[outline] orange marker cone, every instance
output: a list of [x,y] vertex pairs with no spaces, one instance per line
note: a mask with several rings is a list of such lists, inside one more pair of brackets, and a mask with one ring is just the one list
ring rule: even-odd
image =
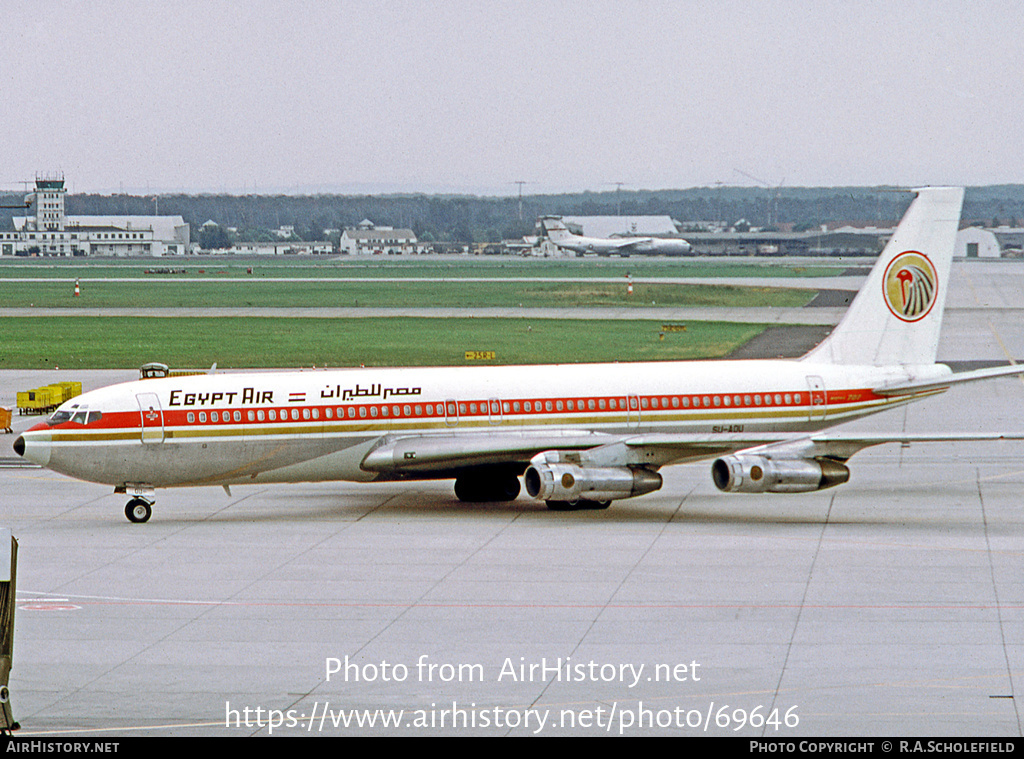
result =
[[75,298],[80,296],[80,287],[79,282],[76,278],[74,293]]

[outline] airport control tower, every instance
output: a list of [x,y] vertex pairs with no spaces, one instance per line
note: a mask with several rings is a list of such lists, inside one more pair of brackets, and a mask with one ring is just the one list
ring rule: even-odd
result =
[[36,231],[65,231],[65,182],[63,176],[51,177],[43,177],[37,176],[35,182],[35,191],[26,197],[26,202],[34,204],[34,223]]

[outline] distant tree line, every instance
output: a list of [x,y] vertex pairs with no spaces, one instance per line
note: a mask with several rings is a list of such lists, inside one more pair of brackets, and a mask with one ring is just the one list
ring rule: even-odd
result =
[[[900,218],[912,196],[886,188],[746,188],[725,186],[682,190],[628,191],[523,196],[521,218],[519,198],[439,195],[387,195],[365,196],[327,195],[159,195],[160,215],[181,215],[191,226],[197,241],[203,224],[211,220],[221,227],[237,228],[236,240],[270,240],[270,230],[290,225],[300,240],[323,240],[327,229],[341,230],[368,219],[379,225],[412,229],[421,241],[496,242],[532,234],[539,215],[668,215],[684,225],[695,222],[720,222],[731,225],[744,219],[749,225],[772,228],[785,223],[799,230],[830,222],[850,221],[891,224]],[[968,188],[963,216],[966,221],[1024,225],[1024,184]],[[70,215],[153,215],[157,208],[152,196],[68,194],[65,211]],[[0,229],[9,229],[11,217],[25,212],[0,208]],[[23,194],[0,194],[0,205],[13,205],[21,201]]]

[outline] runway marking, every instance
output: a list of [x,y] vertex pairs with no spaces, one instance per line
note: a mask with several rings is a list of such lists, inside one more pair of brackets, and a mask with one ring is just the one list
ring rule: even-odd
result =
[[[683,505],[693,494],[698,487],[695,483],[676,506],[672,513],[651,536],[644,534],[647,539],[647,545],[629,568],[622,575],[619,582],[609,593],[608,598],[614,598],[623,588],[627,582],[650,553],[661,538],[665,536],[667,529],[681,510]],[[580,634],[576,643],[569,652],[569,657],[575,656],[595,627],[603,612],[609,609],[626,608],[609,602],[604,604],[592,606],[599,610],[584,631]],[[554,681],[553,679],[542,687],[529,707],[535,709]]]
[[116,726],[97,728],[73,728],[46,730],[27,730],[23,728],[19,729],[17,736],[38,736],[71,734],[75,735],[82,734],[96,734],[116,732],[118,733],[151,730],[197,727],[225,727],[224,721],[217,721],[213,722],[174,723],[146,726]]
[[35,603],[18,606],[18,609],[24,611],[63,611],[78,610],[83,607],[71,604],[45,603]]
[[[999,587],[996,575],[996,569],[990,551],[988,557],[991,583],[993,596],[995,600],[998,625],[1004,658],[1011,694],[1015,692],[1013,670],[1007,646],[1007,640],[1005,628],[1006,622],[1003,616],[999,593]],[[978,469],[977,494],[981,512],[986,547],[991,549],[991,540],[980,476],[980,469]],[[1018,726],[1018,734],[1024,734],[1021,727],[1021,715],[1015,699],[1014,701],[1014,712]]]
[[[829,520],[837,495],[833,493],[829,499],[827,511],[819,533],[817,543],[808,570],[805,585],[797,611],[796,617],[793,623],[789,640],[786,646],[785,656],[782,663],[770,705],[767,710],[770,715],[776,707],[788,664],[794,645],[797,632],[804,609],[808,608],[806,601],[814,575],[814,569],[821,553],[826,531],[829,526]],[[761,737],[764,737],[769,728],[767,722],[762,726]]]
[[[1012,366],[1018,364],[1011,354],[1002,338],[991,319],[988,319],[988,324],[989,328],[1007,359]],[[965,277],[971,290],[975,302],[980,309],[984,307],[972,280],[969,274],[965,272]],[[1024,385],[1024,376],[1018,376],[1019,381]]]

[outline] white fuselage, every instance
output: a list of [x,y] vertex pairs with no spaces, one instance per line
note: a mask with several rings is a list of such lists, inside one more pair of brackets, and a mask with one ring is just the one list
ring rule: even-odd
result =
[[780,360],[453,368],[374,369],[223,374],[152,379],[112,386],[81,395],[61,406],[74,418],[56,424],[42,423],[25,432],[25,458],[79,479],[116,485],[168,486],[330,480],[366,481],[399,476],[452,477],[460,465],[458,457],[449,455],[447,464],[435,466],[397,460],[393,466],[367,465],[368,455],[389,440],[406,436],[463,441],[470,450],[497,439],[526,439],[525,449],[513,459],[524,465],[539,450],[586,447],[581,435],[592,444],[644,434],[702,434],[712,444],[674,460],[705,459],[736,448],[729,439],[754,432],[780,435],[816,430],[910,401],[921,395],[881,396],[871,390],[894,382],[949,375],[947,367],[862,367]]
[[684,255],[690,252],[691,248],[690,244],[683,240],[655,238],[635,238],[605,239],[573,236],[555,241],[556,245],[580,254],[609,255],[622,255],[626,256],[635,254],[658,255]]

